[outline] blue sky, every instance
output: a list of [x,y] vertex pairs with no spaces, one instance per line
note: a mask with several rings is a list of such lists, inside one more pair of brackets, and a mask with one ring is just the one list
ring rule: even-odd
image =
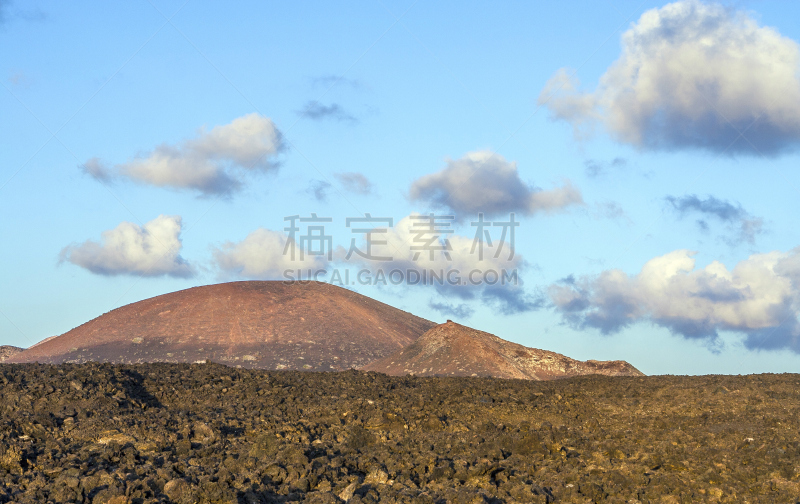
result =
[[[797,147],[800,143],[800,6],[790,2],[682,3],[622,2],[531,4],[389,2],[288,4],[241,2],[236,7],[189,2],[75,3],[0,1],[0,237],[0,343],[26,347],[124,304],[192,286],[230,280],[280,278],[286,215],[325,216],[335,246],[348,248],[353,235],[344,220],[366,214],[393,218],[397,226],[413,213],[456,216],[454,243],[471,244],[478,210],[502,222],[512,210],[518,218],[514,263],[524,284],[501,292],[483,287],[351,286],[354,290],[436,321],[451,318],[510,340],[584,359],[626,359],[648,374],[789,372],[800,365],[797,312],[800,296]],[[330,263],[320,258],[303,265],[359,269],[335,256]],[[401,230],[386,234],[400,249],[408,244]],[[401,257],[394,265],[421,269],[420,263]],[[454,260],[468,266],[475,259],[467,254]]]

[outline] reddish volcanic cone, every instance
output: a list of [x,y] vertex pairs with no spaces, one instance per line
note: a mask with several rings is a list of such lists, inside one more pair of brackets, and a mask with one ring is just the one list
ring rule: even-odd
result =
[[626,361],[578,361],[557,353],[527,347],[504,340],[494,335],[448,321],[431,329],[407,347],[389,356],[367,365],[362,369],[391,375],[446,376],[490,376],[500,378],[539,380],[550,380],[580,375],[595,374],[613,376],[645,376]]
[[269,369],[301,369],[319,371],[339,370],[362,366],[397,351],[410,344],[436,324],[351,291],[324,283],[254,282],[227,283],[193,288],[152,298],[118,308],[59,336],[41,342],[7,360],[14,363],[31,362],[54,363],[96,361],[123,363],[156,362],[193,362],[207,360],[246,367]]

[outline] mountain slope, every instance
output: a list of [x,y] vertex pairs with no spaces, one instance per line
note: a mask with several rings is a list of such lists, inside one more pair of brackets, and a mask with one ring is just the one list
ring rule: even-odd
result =
[[9,358],[23,351],[25,349],[14,346],[4,345],[0,347],[0,363],[5,362]]
[[641,372],[625,361],[579,361],[554,352],[531,348],[504,340],[491,334],[448,321],[431,329],[407,347],[389,356],[369,364],[362,369],[393,375],[413,374],[420,376],[483,376],[535,380],[548,380],[588,374],[596,374],[612,376],[644,376]]
[[173,362],[193,362],[208,359],[218,362],[252,368],[275,369],[338,370],[361,366],[390,354],[408,345],[436,324],[349,290],[319,282],[302,283],[254,282],[227,283],[193,288],[152,298],[118,308],[86,323],[60,336],[43,341],[10,358],[7,362],[33,362],[52,363],[98,361],[129,363],[162,361]]

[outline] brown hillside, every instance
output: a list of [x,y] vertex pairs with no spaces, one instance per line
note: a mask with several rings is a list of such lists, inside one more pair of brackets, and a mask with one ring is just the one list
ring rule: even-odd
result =
[[5,362],[8,358],[21,352],[25,349],[8,345],[4,345],[0,347],[0,362]]
[[227,283],[193,288],[156,297],[121,307],[88,322],[60,336],[43,341],[7,360],[12,363],[33,362],[51,363],[101,361],[121,363],[211,361],[251,368],[274,369],[339,370],[362,366],[397,351],[411,343],[436,324],[343,288],[319,282],[290,284],[275,281]]
[[412,344],[396,353],[365,366],[364,370],[381,372],[389,375],[448,376],[491,376],[499,378],[538,380],[549,380],[591,374],[614,376],[645,376],[626,361],[579,361],[554,352],[531,348],[504,340],[494,335],[448,321],[429,330]]

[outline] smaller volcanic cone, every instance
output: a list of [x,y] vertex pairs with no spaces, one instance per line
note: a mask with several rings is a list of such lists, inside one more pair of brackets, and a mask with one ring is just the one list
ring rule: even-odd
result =
[[369,364],[361,369],[398,376],[409,374],[420,376],[490,376],[500,378],[539,380],[550,380],[575,376],[593,374],[612,376],[645,376],[640,371],[625,361],[579,361],[554,352],[531,348],[504,340],[491,334],[448,321],[429,330],[413,343],[398,352]]

